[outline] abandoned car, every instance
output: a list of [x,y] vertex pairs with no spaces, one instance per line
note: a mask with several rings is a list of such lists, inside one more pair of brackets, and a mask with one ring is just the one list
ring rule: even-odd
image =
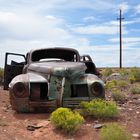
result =
[[[70,48],[45,48],[41,49],[32,50],[25,56],[21,54],[10,53],[6,53],[5,61],[4,84],[4,90],[9,89],[10,95],[10,101],[13,109],[19,112],[34,112],[38,111],[45,112],[52,111],[60,106],[73,108],[77,107],[81,101],[89,101],[95,98],[105,98],[104,84],[102,80],[98,77],[99,73],[91,59],[89,55],[80,56],[78,51],[74,49]],[[10,60],[10,56],[21,57],[23,58],[24,62],[17,62],[13,60]]]

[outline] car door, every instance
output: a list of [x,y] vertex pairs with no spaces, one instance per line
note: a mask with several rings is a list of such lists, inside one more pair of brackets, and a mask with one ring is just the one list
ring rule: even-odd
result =
[[99,72],[92,60],[90,56],[88,55],[84,55],[82,56],[81,57],[81,62],[84,62],[87,68],[85,72],[88,73],[94,74],[98,76],[101,74]]
[[25,64],[25,55],[21,54],[13,53],[6,53],[5,55],[5,59],[4,74],[4,90],[8,90],[8,86],[12,79],[16,76],[22,73],[23,68]]

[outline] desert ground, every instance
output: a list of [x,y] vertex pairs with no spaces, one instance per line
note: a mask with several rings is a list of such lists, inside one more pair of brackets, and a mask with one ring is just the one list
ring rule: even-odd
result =
[[[94,125],[99,124],[103,124],[111,122],[116,122],[120,125],[124,127],[128,133],[132,134],[132,140],[136,140],[140,139],[140,94],[133,94],[127,93],[127,99],[125,102],[121,103],[118,104],[119,114],[116,118],[112,119],[107,119],[103,120],[91,118],[92,117],[86,118],[85,122],[75,133],[70,135],[66,134],[60,130],[58,130],[53,126],[49,120],[50,113],[33,113],[35,114],[29,113],[24,114],[22,113],[18,113],[11,109],[11,106],[9,100],[9,92],[4,90],[2,86],[0,86],[0,140],[53,140],[100,140],[100,138],[99,133],[100,129],[96,129],[95,130]],[[111,98],[109,93],[106,93],[106,98],[109,99]],[[125,92],[129,92],[126,88]]]

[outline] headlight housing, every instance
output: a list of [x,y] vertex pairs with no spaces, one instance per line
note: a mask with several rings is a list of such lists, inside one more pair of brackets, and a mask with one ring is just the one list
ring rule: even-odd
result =
[[90,87],[91,92],[94,96],[98,97],[102,97],[103,94],[104,96],[104,90],[103,85],[99,82],[94,82]]
[[24,84],[25,83],[19,82],[15,83],[15,85],[13,87],[13,92],[15,97],[22,98],[29,96],[28,95],[26,87]]

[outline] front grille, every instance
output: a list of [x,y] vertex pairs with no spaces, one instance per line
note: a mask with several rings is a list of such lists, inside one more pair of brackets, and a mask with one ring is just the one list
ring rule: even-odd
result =
[[30,98],[32,101],[43,100],[47,100],[48,98],[48,84],[46,83],[30,83]]
[[88,91],[88,85],[86,84],[75,84],[71,85],[71,97],[88,97],[89,96]]

